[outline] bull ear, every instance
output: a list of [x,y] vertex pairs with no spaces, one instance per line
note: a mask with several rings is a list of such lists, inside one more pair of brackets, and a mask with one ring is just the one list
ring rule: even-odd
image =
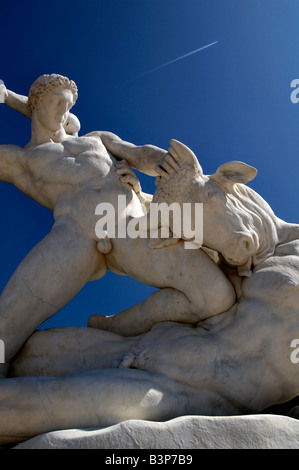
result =
[[223,183],[231,183],[229,184],[240,183],[245,184],[250,181],[254,179],[257,174],[257,170],[253,167],[246,164],[242,162],[237,161],[233,161],[224,164],[219,167],[214,175],[217,179]]

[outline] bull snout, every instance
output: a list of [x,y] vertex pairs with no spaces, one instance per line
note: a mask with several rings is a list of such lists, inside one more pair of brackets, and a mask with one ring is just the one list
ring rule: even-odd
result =
[[244,264],[257,252],[258,248],[258,240],[252,236],[248,234],[242,234],[238,233],[237,236],[232,238],[229,244],[229,248],[222,253],[228,263],[235,266],[239,266]]
[[255,241],[252,236],[247,235],[243,235],[240,240],[239,243],[240,251],[245,253],[248,256],[250,256],[254,254],[257,248],[257,245]]

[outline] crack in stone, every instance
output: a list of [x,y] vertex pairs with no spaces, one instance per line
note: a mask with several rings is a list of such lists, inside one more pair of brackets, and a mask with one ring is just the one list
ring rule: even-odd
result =
[[55,308],[56,311],[60,308],[56,306],[56,305],[36,295],[33,291],[28,285],[25,281],[24,279],[23,282],[23,283],[32,296],[33,297],[37,300],[42,303],[45,303],[54,308]]

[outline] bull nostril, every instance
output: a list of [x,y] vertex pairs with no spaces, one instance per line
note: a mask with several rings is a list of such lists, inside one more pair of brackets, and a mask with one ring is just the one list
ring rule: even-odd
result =
[[254,243],[252,239],[248,237],[244,237],[241,242],[243,249],[244,249],[248,252],[252,253],[254,251],[254,247],[255,247]]

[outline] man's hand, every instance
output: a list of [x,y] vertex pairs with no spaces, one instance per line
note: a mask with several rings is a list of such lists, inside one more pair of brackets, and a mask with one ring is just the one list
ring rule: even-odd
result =
[[5,103],[6,98],[8,97],[8,93],[4,83],[0,78],[0,103]]
[[120,181],[122,182],[130,185],[137,195],[141,193],[142,189],[139,181],[133,170],[127,163],[124,159],[120,161],[116,162],[115,167],[116,165],[116,173],[121,176],[120,177]]
[[167,179],[172,175],[179,172],[180,168],[180,167],[175,159],[172,155],[169,148],[169,152],[164,155],[160,158],[159,163],[155,168],[155,170],[161,178]]
[[166,179],[167,179],[175,173],[178,173],[180,170],[180,161],[181,159],[178,153],[178,149],[176,149],[171,143],[171,145],[168,150],[168,152],[160,157],[158,165],[155,167],[155,171],[159,174],[159,177]]
[[149,195],[144,194],[141,187],[140,183],[136,175],[133,170],[128,164],[125,159],[120,161],[116,162],[115,167],[116,165],[116,172],[120,177],[120,181],[131,186],[134,191],[138,197],[139,200],[144,207],[148,210],[148,206],[150,203],[152,198],[151,195],[149,201]]
[[170,142],[170,146],[167,153],[166,153],[160,157],[158,165],[156,165],[155,170],[159,175],[155,184],[159,183],[160,180],[165,181],[176,174],[180,173],[184,169],[190,168],[194,172],[198,174],[202,174],[202,170],[200,165],[195,155],[187,146],[176,140],[172,139]]

